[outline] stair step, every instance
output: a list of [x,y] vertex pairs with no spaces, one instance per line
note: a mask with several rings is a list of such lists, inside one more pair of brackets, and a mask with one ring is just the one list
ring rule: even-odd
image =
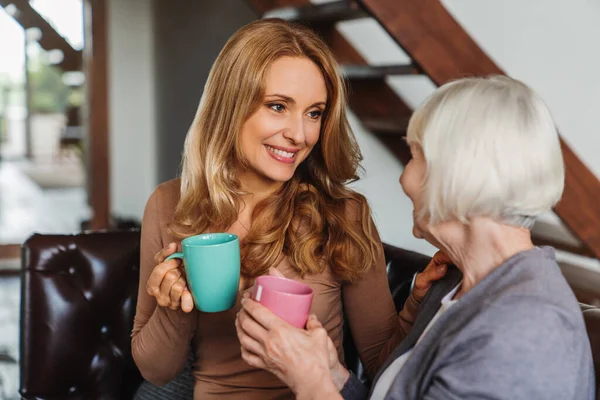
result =
[[331,23],[368,17],[369,15],[360,7],[356,1],[346,0],[340,0],[321,4],[313,4],[297,7],[284,7],[271,10],[263,14],[262,18],[280,18],[288,21],[297,22],[322,24],[323,23]]
[[418,67],[413,64],[402,64],[398,65],[385,65],[381,66],[365,65],[342,65],[343,73],[347,79],[382,79],[388,76],[409,75],[418,75],[422,73]]
[[368,118],[362,118],[361,123],[364,127],[374,133],[379,135],[390,136],[396,136],[400,137],[405,136],[407,130],[408,124],[410,118],[375,118],[372,117]]

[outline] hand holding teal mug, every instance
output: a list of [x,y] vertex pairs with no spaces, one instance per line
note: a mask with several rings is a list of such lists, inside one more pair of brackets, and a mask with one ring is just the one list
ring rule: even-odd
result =
[[206,233],[185,238],[182,242],[182,252],[175,253],[167,257],[165,261],[175,258],[179,258],[183,260],[187,283],[193,298],[196,309],[205,312],[221,312],[232,308],[235,304],[237,298],[240,278],[240,250],[239,239],[236,235],[228,233]]

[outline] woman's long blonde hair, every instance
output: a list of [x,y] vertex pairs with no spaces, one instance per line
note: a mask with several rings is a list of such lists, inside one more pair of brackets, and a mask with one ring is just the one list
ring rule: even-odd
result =
[[358,179],[357,172],[362,156],[348,123],[346,113],[346,89],[337,64],[331,52],[315,33],[302,26],[275,19],[262,19],[249,24],[239,30],[228,40],[211,69],[199,107],[185,141],[181,179],[181,191],[171,230],[180,237],[202,232],[227,230],[237,219],[242,203],[242,192],[234,166],[245,163],[239,144],[239,135],[244,123],[263,101],[266,75],[271,64],[281,56],[305,57],[313,61],[323,73],[327,90],[327,106],[323,119],[319,141],[305,161],[299,166],[291,180],[284,183],[277,193],[259,202],[253,211],[251,228],[242,245],[242,271],[247,275],[256,276],[266,273],[269,267],[277,265],[283,255],[287,255],[293,267],[301,273],[320,273],[328,263],[339,280],[353,282],[373,265],[378,243],[374,236],[368,203],[364,197],[347,188],[346,184]]

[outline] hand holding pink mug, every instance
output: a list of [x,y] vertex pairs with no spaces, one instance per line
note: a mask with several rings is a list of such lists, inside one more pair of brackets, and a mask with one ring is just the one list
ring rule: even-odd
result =
[[313,295],[313,289],[306,285],[297,281],[277,276],[260,276],[256,280],[253,288],[251,298],[256,301],[287,322],[298,328],[304,328],[306,324],[310,311]]

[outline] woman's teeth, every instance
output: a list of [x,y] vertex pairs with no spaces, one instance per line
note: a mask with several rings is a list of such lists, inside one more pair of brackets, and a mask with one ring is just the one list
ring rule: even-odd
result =
[[295,154],[296,153],[287,152],[282,150],[276,149],[270,146],[266,145],[266,146],[269,150],[270,151],[280,156],[287,158],[292,158]]

